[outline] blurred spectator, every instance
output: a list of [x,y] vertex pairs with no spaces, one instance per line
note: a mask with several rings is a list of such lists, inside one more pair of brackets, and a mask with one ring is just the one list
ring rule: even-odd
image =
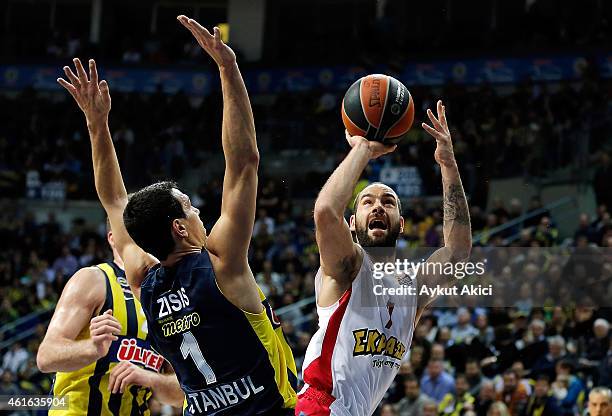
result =
[[444,362],[440,359],[435,359],[431,358],[429,362],[425,374],[421,380],[421,391],[426,395],[430,397],[438,403],[443,399],[446,394],[453,393],[455,389],[453,377],[443,370]]
[[469,385],[469,393],[474,397],[478,396],[481,388],[482,384],[485,380],[482,374],[479,361],[475,358],[467,358],[465,365],[465,375]]
[[496,395],[494,381],[486,380],[482,382],[480,390],[474,404],[474,410],[477,416],[486,416],[492,404],[496,401]]
[[[499,392],[497,396],[497,400],[501,401],[506,405],[511,416],[519,416],[524,410],[528,397],[528,393],[523,384],[519,382],[519,375],[513,370],[507,370],[503,375],[503,384],[502,391]],[[490,408],[489,413],[492,412]]]
[[471,317],[469,311],[465,308],[459,308],[457,311],[457,325],[454,326],[451,331],[451,339],[454,344],[459,344],[465,342],[469,342],[474,336],[478,335],[478,331],[471,323]]
[[508,408],[504,402],[501,402],[497,401],[499,402],[494,402],[489,408],[486,415],[489,416],[514,416],[514,415]]
[[405,378],[404,383],[404,397],[397,403],[396,408],[398,416],[423,416],[422,408],[425,403],[432,400],[428,396],[422,393],[420,389],[420,384],[418,378],[412,375]]
[[469,392],[469,385],[466,376],[463,374],[457,374],[455,377],[455,389],[454,393],[447,393],[442,399],[439,404],[439,415],[455,416],[460,415],[468,409],[472,409],[475,399]]
[[8,351],[4,355],[2,363],[2,369],[9,372],[16,373],[21,370],[23,366],[29,357],[28,352],[19,342],[15,342]]
[[551,394],[550,381],[547,375],[540,375],[536,381],[534,389],[534,393],[530,398],[525,409],[524,416],[555,416],[561,414],[560,410],[556,404],[556,398]]

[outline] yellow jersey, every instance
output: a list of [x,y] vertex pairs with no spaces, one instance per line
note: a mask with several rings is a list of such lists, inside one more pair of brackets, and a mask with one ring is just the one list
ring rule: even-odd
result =
[[[140,302],[133,295],[129,287],[124,271],[113,262],[107,262],[96,266],[104,273],[106,282],[106,298],[100,314],[111,308],[114,316],[121,324],[122,330],[117,340],[113,342],[106,356],[87,366],[72,372],[57,372],[51,392],[55,396],[68,395],[68,410],[51,410],[48,415],[55,416],[88,415],[112,415],[116,416],[141,415],[150,416],[149,403],[152,393],[150,388],[132,385],[122,393],[111,394],[108,388],[110,371],[121,361],[129,361],[148,370],[159,372],[163,363],[164,359],[150,347],[147,324]],[[89,327],[85,327],[78,336],[77,340],[90,338]]]

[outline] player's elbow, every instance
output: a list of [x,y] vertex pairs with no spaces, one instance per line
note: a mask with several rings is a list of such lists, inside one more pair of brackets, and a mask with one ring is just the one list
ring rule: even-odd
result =
[[38,369],[43,373],[49,373],[54,372],[52,365],[51,358],[50,354],[47,353],[44,342],[40,346],[36,357],[36,361]]
[[466,243],[457,245],[450,248],[450,258],[452,262],[463,262],[468,260],[471,254],[471,241]]
[[236,161],[236,165],[243,169],[253,169],[257,170],[259,165],[260,160],[260,156],[257,147],[253,149],[248,151],[243,151],[237,159]]
[[315,204],[314,211],[314,215],[315,227],[319,228],[323,227],[328,224],[341,221],[340,217],[334,208],[329,204],[319,200]]

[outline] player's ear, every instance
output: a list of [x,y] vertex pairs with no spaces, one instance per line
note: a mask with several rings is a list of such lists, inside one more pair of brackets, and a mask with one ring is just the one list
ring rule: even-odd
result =
[[349,225],[350,231],[355,232],[355,216],[353,213],[350,217],[349,221]]
[[181,219],[174,219],[172,223],[172,230],[174,234],[181,238],[186,238],[188,237],[188,233],[187,229],[185,225]]
[[399,217],[400,225],[400,234],[403,234],[404,230],[404,226],[405,222],[404,218],[401,216]]

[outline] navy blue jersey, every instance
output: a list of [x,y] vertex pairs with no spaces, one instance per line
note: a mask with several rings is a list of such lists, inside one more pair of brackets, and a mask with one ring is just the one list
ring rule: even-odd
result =
[[285,414],[295,406],[296,396],[295,390],[296,372],[294,362],[279,325],[261,292],[262,301],[265,307],[259,315],[243,311],[232,304],[224,297],[217,285],[215,275],[208,252],[204,250],[200,253],[187,255],[172,267],[164,267],[158,264],[149,271],[141,286],[141,304],[146,314],[152,346],[173,366],[186,397],[183,414],[224,415],[266,415]]

